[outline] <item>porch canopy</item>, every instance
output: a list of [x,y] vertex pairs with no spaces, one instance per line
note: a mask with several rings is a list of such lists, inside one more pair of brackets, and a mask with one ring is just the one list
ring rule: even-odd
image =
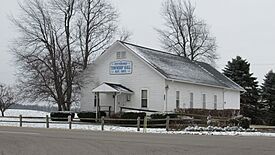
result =
[[97,87],[92,90],[93,93],[120,93],[129,94],[133,94],[133,91],[120,84],[108,83],[105,82],[103,83]]
[[[117,102],[117,97],[122,94],[129,94],[129,95],[133,94],[133,91],[124,86],[120,84],[117,84],[104,82],[100,85],[92,90],[92,92],[96,94],[96,101],[95,99],[96,105],[96,117],[98,117],[98,112],[99,112],[101,107],[100,104],[99,94],[102,93],[112,93],[115,95],[113,96],[114,98],[113,104],[114,108],[114,112],[116,112]],[[110,114],[110,110],[111,106],[109,106],[109,116]]]

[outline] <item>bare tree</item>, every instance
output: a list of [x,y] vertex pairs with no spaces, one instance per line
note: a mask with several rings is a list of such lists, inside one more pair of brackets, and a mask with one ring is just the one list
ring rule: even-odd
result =
[[4,117],[4,112],[8,109],[13,105],[16,103],[16,97],[15,93],[11,87],[3,85],[4,84],[0,84],[0,110],[3,117]]
[[207,62],[213,62],[217,59],[216,48],[217,47],[215,38],[211,36],[209,29],[206,23],[195,15],[195,8],[190,1],[184,1],[183,3],[180,1],[167,0],[167,1],[163,3],[162,14],[165,21],[165,30],[156,29],[159,34],[162,45],[163,43],[163,48],[167,50],[180,56],[186,57],[193,61],[194,60],[202,61]]
[[120,30],[118,34],[119,40],[125,42],[126,41],[130,41],[131,40],[131,36],[134,34],[128,30],[124,28]]
[[111,4],[104,0],[80,0],[78,7],[79,11],[78,22],[78,36],[81,54],[82,66],[85,70],[91,59],[91,56],[95,56],[95,52],[101,52],[107,48],[113,40],[115,34],[117,30],[117,21],[118,15],[117,11],[113,8]]
[[26,0],[20,7],[22,12],[21,16],[17,18],[11,18],[20,33],[19,37],[15,39],[15,44],[11,50],[15,55],[18,66],[18,75],[19,87],[21,91],[21,97],[29,101],[47,101],[57,103],[59,110],[70,110],[71,104],[79,100],[79,89],[80,85],[78,76],[81,71],[87,67],[91,54],[105,49],[113,38],[117,28],[116,23],[117,14],[110,4],[103,0],[50,0],[46,1],[40,0]]
[[[30,0],[20,5],[22,12],[22,17],[12,20],[20,31],[20,36],[17,40],[17,44],[13,51],[17,59],[17,62],[19,66],[19,79],[21,91],[24,97],[32,101],[42,100],[43,101],[53,101],[58,104],[58,110],[69,110],[72,101],[71,97],[72,91],[74,69],[71,57],[71,44],[69,35],[71,14],[74,2],[70,0],[56,1],[51,1],[51,3],[47,3],[40,0]],[[62,21],[58,18],[64,19]]]

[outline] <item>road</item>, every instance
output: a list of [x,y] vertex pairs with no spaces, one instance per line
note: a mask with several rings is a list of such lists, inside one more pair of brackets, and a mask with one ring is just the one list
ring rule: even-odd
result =
[[200,136],[186,135],[150,134],[132,133],[110,132],[97,132],[91,131],[71,130],[49,129],[20,128],[8,127],[0,127],[0,155],[140,155],[157,155],[190,154],[194,155],[205,154],[225,154],[236,155],[240,154],[249,155],[256,155],[275,154],[275,137],[255,137],[223,136]]

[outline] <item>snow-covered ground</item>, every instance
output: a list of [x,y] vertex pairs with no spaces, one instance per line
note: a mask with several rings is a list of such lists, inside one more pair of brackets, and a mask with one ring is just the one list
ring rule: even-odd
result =
[[46,112],[31,110],[27,110],[13,109],[9,109],[5,111],[5,116],[14,116],[19,117],[19,115],[22,115],[24,117],[46,117],[46,115],[50,115],[48,114],[50,113]]
[[[104,128],[105,131],[120,132],[138,132],[143,133],[144,132],[149,133],[170,134],[184,134],[197,135],[201,135],[232,136],[268,136],[275,137],[275,133],[271,133],[251,132],[215,132],[203,131],[199,132],[183,131],[168,131],[168,133],[165,129],[161,128],[147,128],[145,131],[142,127],[139,132],[136,127],[122,127],[111,125],[105,125]],[[37,111],[29,110],[20,110],[10,109],[5,112],[6,116],[17,116],[21,115],[24,117],[44,117],[50,113]],[[91,125],[77,124],[72,124],[72,129],[87,130],[100,131],[101,129],[101,125],[89,124]],[[19,122],[3,122],[6,121],[18,121],[18,119],[14,118],[6,118],[0,117],[0,126],[19,126]],[[45,128],[47,124],[43,123],[25,123],[23,122],[23,127]],[[61,123],[63,124],[54,123],[54,125],[51,121],[50,126],[50,128],[68,129],[69,125],[67,124]],[[41,119],[29,120],[31,119],[23,119],[23,121],[37,121],[41,121]]]

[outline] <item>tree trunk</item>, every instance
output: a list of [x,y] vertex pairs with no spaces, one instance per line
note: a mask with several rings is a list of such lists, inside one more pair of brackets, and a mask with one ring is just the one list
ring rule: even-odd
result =
[[58,111],[62,111],[62,108],[60,103],[58,103]]
[[2,117],[4,117],[4,112],[5,111],[1,110]]
[[67,102],[67,108],[69,112],[71,109],[71,102]]

